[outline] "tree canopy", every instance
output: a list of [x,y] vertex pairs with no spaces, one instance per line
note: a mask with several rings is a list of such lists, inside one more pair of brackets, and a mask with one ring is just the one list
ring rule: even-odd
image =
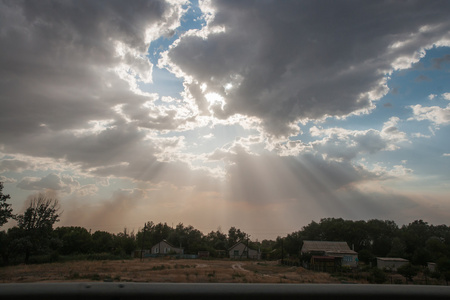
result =
[[3,190],[4,186],[3,187],[3,182],[0,182],[0,227],[7,223],[9,219],[13,218],[14,216],[12,212],[13,211],[11,206],[12,205],[6,202],[6,201],[11,198],[9,194],[3,194]]

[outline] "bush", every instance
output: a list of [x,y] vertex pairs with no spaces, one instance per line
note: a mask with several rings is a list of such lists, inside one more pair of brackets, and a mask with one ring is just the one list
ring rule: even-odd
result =
[[411,281],[413,281],[413,277],[417,275],[418,271],[418,267],[414,266],[413,265],[409,263],[402,266],[397,269],[397,272],[406,278]]
[[385,272],[378,268],[373,268],[371,271],[371,276],[369,277],[369,281],[372,282],[379,284],[381,284],[387,281],[387,276]]

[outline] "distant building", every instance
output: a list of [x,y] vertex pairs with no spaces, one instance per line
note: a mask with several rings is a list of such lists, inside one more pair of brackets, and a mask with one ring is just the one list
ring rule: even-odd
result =
[[409,261],[405,259],[401,258],[395,258],[381,257],[377,257],[377,267],[381,269],[388,269],[392,271],[395,271],[400,267],[404,265],[409,263]]
[[246,259],[246,258],[259,260],[261,257],[261,255],[259,251],[253,249],[249,249],[245,243],[241,241],[240,241],[228,249],[228,251],[230,258],[235,259]]
[[353,250],[351,250],[346,242],[338,241],[339,242],[329,241],[304,241],[301,251],[302,254],[311,254],[310,268],[315,270],[322,271],[328,271],[339,266],[343,266],[356,267],[358,264],[358,254]]
[[173,253],[179,254],[183,254],[183,250],[182,248],[178,248],[172,245],[165,240],[162,240],[162,241],[151,247],[151,254],[157,254],[161,255],[168,254],[175,254]]
[[430,272],[436,272],[436,263],[431,262],[427,262],[427,268],[428,268]]

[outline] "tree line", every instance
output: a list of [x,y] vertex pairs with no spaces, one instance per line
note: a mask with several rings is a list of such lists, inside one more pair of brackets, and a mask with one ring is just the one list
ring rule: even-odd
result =
[[226,233],[219,229],[205,234],[192,226],[180,223],[173,228],[165,223],[155,223],[148,221],[136,232],[125,229],[120,233],[115,234],[104,231],[92,232],[83,227],[73,226],[54,227],[59,220],[61,212],[57,199],[49,198],[41,194],[35,196],[31,199],[30,204],[23,214],[14,215],[8,201],[11,197],[2,193],[4,184],[0,183],[0,227],[10,219],[16,219],[17,225],[7,230],[0,231],[0,243],[1,265],[50,261],[57,261],[69,256],[95,259],[122,258],[130,257],[134,250],[148,249],[164,239],[174,246],[183,248],[185,254],[196,254],[200,251],[209,251],[211,257],[216,257],[241,240],[246,241],[251,248],[262,251],[262,258],[271,259],[289,258],[301,260],[301,248],[304,240],[344,241],[359,254],[359,261],[367,265],[374,264],[377,257],[399,257],[407,259],[414,265],[425,265],[429,262],[436,262],[441,272],[450,272],[450,227],[446,225],[432,225],[420,220],[399,227],[394,221],[384,220],[353,221],[340,218],[325,218],[317,222],[313,221],[299,230],[284,237],[278,237],[274,240],[250,241],[246,233],[232,226]]

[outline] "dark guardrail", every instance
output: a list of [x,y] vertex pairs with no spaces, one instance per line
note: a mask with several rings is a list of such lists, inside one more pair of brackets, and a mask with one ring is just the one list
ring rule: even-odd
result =
[[16,283],[0,284],[0,299],[57,299],[61,300],[76,299],[190,299],[226,299],[230,300],[243,299],[302,299],[356,299],[360,300],[367,299],[450,299],[450,286],[385,285],[305,284],[232,284],[206,283],[202,284],[190,283],[110,283],[104,282],[98,283],[75,283]]

